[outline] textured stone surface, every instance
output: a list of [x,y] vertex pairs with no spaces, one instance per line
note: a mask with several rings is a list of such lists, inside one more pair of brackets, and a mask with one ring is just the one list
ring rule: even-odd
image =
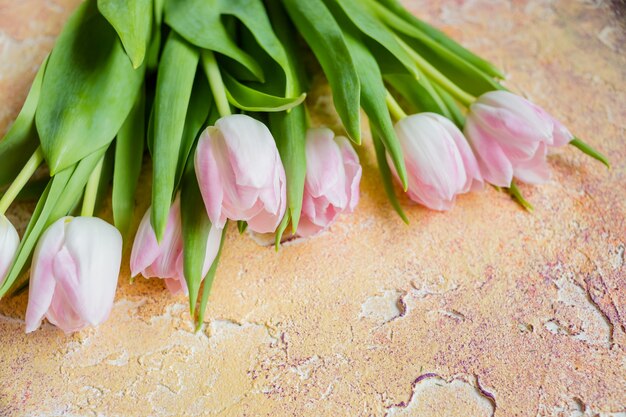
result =
[[[413,206],[407,209],[412,225],[402,224],[385,201],[369,147],[360,151],[364,165],[363,198],[355,215],[341,220],[328,233],[307,241],[290,243],[277,253],[231,231],[201,332],[193,334],[184,299],[170,296],[158,280],[128,280],[128,269],[124,268],[112,317],[105,325],[68,337],[48,325],[28,337],[24,333],[25,294],[0,302],[0,416],[386,416],[583,416],[622,417],[626,415],[626,202],[626,66],[624,32],[612,8],[621,2],[596,0],[407,0],[404,4],[505,69],[510,77],[508,85],[539,103],[567,123],[573,131],[610,156],[614,167],[609,171],[572,149],[557,150],[550,158],[554,174],[550,184],[522,189],[537,208],[532,215],[523,211],[505,195],[492,190],[460,198],[454,210],[444,215]],[[0,0],[0,132],[16,116],[37,68],[77,0]],[[311,100],[319,123],[334,124],[323,84]],[[9,214],[24,225],[23,206]]]

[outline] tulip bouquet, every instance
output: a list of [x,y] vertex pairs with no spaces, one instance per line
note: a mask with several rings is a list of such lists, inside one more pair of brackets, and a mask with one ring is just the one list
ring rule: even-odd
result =
[[[130,261],[132,274],[164,279],[170,291],[188,293],[192,318],[201,324],[229,221],[257,233],[274,233],[277,248],[285,234],[307,238],[328,228],[340,214],[352,212],[357,204],[362,171],[354,145],[361,145],[361,108],[368,117],[372,139],[385,190],[396,211],[406,220],[393,180],[414,201],[434,210],[450,210],[457,196],[488,184],[508,190],[522,205],[529,207],[514,182],[541,183],[550,177],[545,155],[550,147],[570,144],[608,165],[607,160],[536,105],[512,93],[501,84],[502,72],[410,13],[395,0],[86,0],[73,14],[36,77],[22,111],[0,145],[0,186],[5,190],[0,200],[0,297],[25,287],[30,276],[26,331],[36,330],[44,318],[69,333],[105,321],[111,309],[122,258],[123,238],[131,237],[136,193],[143,161],[152,160],[152,203],[137,230]],[[311,69],[304,65],[313,54],[330,84],[336,110],[345,129],[341,137],[323,126],[312,126],[305,101]],[[3,214],[23,190],[35,190],[40,196],[22,239]],[[94,216],[112,183],[113,226]],[[49,174],[42,180],[30,180],[45,161]]]

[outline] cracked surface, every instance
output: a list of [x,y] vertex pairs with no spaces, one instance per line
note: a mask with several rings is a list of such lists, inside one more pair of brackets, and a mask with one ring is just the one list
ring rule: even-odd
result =
[[[557,149],[550,158],[554,179],[546,185],[521,189],[536,208],[533,215],[520,210],[508,197],[491,189],[460,198],[454,210],[444,215],[409,205],[410,227],[397,219],[382,193],[371,147],[360,149],[364,170],[361,203],[353,216],[342,218],[329,232],[308,240],[293,240],[278,253],[231,229],[202,330],[193,334],[185,299],[170,296],[158,280],[137,279],[132,285],[124,266],[112,316],[105,325],[68,337],[48,325],[30,336],[24,335],[25,294],[0,302],[0,416],[351,416],[503,416],[624,417],[626,412],[626,194],[626,62],[624,29],[610,5],[620,2],[595,0],[405,0],[408,7],[500,66],[509,74],[508,85],[546,108],[582,137],[609,156],[614,167],[609,171],[572,149]],[[37,68],[77,0],[0,0],[0,132],[4,132],[19,110]],[[326,86],[318,79],[310,100],[316,123],[337,127]],[[29,203],[8,213],[23,228]],[[146,210],[146,198],[137,213]]]

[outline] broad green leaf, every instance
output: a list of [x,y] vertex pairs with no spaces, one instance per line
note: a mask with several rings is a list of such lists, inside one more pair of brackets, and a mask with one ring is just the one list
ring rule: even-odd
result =
[[142,88],[131,111],[117,136],[115,150],[115,158],[113,178],[112,203],[113,216],[115,225],[125,238],[129,233],[135,207],[135,195],[141,170],[143,158],[145,137],[145,94]]
[[502,71],[492,64],[468,50],[436,28],[419,19],[406,10],[398,0],[376,0],[385,5],[390,10],[410,24],[441,45],[461,58],[470,63],[480,70],[493,77],[503,79],[505,77]]
[[336,21],[322,0],[284,0],[283,3],[291,19],[319,61],[332,88],[335,107],[350,138],[358,144],[361,142],[360,119],[360,99],[361,95],[359,77],[341,29]]
[[383,143],[373,130],[371,133],[374,146],[379,169],[384,188],[390,202],[392,206],[397,213],[407,225],[409,222],[405,214],[395,193],[392,173],[387,160],[385,147]]
[[153,0],[97,0],[98,8],[101,14],[106,18],[116,31],[132,64],[135,69],[139,68],[143,63],[146,55],[146,50],[150,39],[153,10],[152,9]]
[[159,242],[165,230],[176,183],[176,175],[185,122],[199,59],[198,51],[172,31],[165,45],[159,66],[154,107],[153,182],[151,221]]
[[192,163],[192,152],[197,139],[205,125],[212,109],[214,108],[211,90],[205,75],[200,68],[196,74],[186,117],[180,150],[176,179],[176,184],[180,183],[187,165]]
[[287,97],[277,96],[262,92],[241,83],[227,73],[223,73],[223,78],[229,102],[234,106],[244,111],[257,112],[277,112],[289,110],[301,104],[306,99],[306,93],[302,93],[299,97]]
[[[288,210],[276,233],[276,241],[277,249],[290,220],[292,227],[292,232],[296,232],[300,220],[302,207],[306,173],[306,134],[308,127],[308,119],[305,105],[301,104],[287,112],[269,113],[269,126],[275,139],[285,169],[287,181],[287,200]],[[278,0],[271,0],[267,2],[271,20],[277,31],[277,35],[285,47],[290,62],[289,69],[294,80],[294,90],[288,93],[298,94],[306,82],[305,72],[300,55],[301,51],[293,35],[295,29]]]
[[223,249],[224,243],[225,242],[228,223],[227,223],[224,228],[222,232],[222,236],[218,253],[208,273],[205,277],[203,282],[202,295],[200,305],[197,311],[196,330],[199,330],[203,323],[204,319],[205,312],[212,286],[219,263]]
[[153,0],[153,22],[151,30],[150,41],[147,51],[146,50],[147,55],[146,59],[147,68],[152,71],[158,68],[159,56],[161,49],[162,32],[164,28],[162,26],[164,7],[165,0]]
[[358,71],[361,85],[361,104],[369,119],[374,131],[379,134],[395,166],[404,189],[407,187],[407,173],[402,150],[393,125],[391,117],[386,105],[387,91],[385,87],[380,69],[375,59],[361,40],[356,38],[357,33],[349,33],[350,25],[344,25],[345,35]]
[[205,209],[203,199],[196,179],[193,161],[190,161],[185,172],[181,189],[181,215],[182,221],[184,274],[189,293],[190,313],[193,318],[195,314],[195,310],[202,281],[204,277],[202,276],[206,253],[207,241],[212,226]]
[[35,115],[40,96],[41,86],[48,59],[46,58],[39,69],[30,90],[25,102],[19,114],[13,124],[4,137],[0,142],[0,180],[0,187],[4,186],[15,179],[25,164],[38,147],[38,137],[35,124]]
[[[417,77],[418,73],[415,63],[405,50],[397,41],[394,32],[384,25],[362,2],[353,0],[325,0],[335,17],[339,14],[336,10],[337,5],[343,9],[343,13],[362,34],[376,42],[386,49],[405,69],[409,73]],[[345,30],[345,24],[341,25]],[[356,63],[357,68],[360,66]]]
[[292,226],[294,233],[297,229],[301,213],[306,173],[306,156],[305,149],[308,124],[305,106],[301,105],[294,108],[289,112],[270,113],[269,118],[270,122],[269,125],[277,144],[278,149],[285,169],[287,180],[287,199],[289,211],[289,217],[292,222]]
[[166,22],[191,43],[202,48],[218,52],[233,59],[244,67],[258,80],[264,80],[263,70],[253,58],[239,47],[222,20],[223,16],[235,16],[254,34],[260,46],[266,50],[281,66],[285,66],[286,58],[284,51],[275,36],[262,2],[258,0],[180,0],[167,2],[165,11]]
[[503,88],[493,78],[467,61],[434,40],[416,27],[395,14],[374,0],[363,0],[376,12],[380,19],[399,33],[403,35],[402,39],[422,57],[452,81],[473,95],[479,95],[485,92]]
[[82,4],[68,21],[51,54],[43,80],[40,100],[36,114],[36,124],[42,147],[52,174],[56,173],[74,164],[86,156],[111,143],[128,115],[144,76],[144,71],[133,69],[114,30],[98,12],[94,1],[90,0]]

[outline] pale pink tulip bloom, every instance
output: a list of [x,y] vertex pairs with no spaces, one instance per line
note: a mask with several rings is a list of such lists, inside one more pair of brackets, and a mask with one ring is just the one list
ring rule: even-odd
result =
[[214,127],[207,128],[200,137],[195,157],[195,168],[198,181],[209,218],[217,228],[222,229],[227,219],[247,221],[250,230],[260,233],[274,232],[284,216],[286,205],[286,181],[285,172],[274,139],[266,126],[262,123],[246,115],[231,115],[219,119]]
[[13,262],[20,242],[19,236],[15,228],[11,223],[4,215],[0,215],[0,285],[3,283]]
[[[153,229],[151,225],[150,208],[144,215],[135,238],[131,255],[131,272],[133,277],[140,274],[146,278],[160,278],[164,280],[167,287],[173,295],[182,292],[188,295],[188,290],[184,274],[184,264],[182,226],[180,207],[180,198],[177,197],[170,209],[165,233],[160,244],[158,243]],[[212,227],[209,234],[202,274],[203,276],[207,274],[217,255],[221,240],[221,231],[215,227]]]
[[481,172],[486,181],[498,186],[509,187],[514,177],[524,182],[534,184],[543,183],[549,180],[550,172],[546,159],[548,148],[562,146],[570,142],[574,137],[563,125],[542,109],[524,98],[505,91],[492,91],[484,94],[471,106],[464,131],[476,155]]
[[32,263],[28,303],[26,314],[26,333],[32,332],[39,327],[44,317],[67,333],[78,331],[88,326],[96,326],[104,322],[109,316],[114,299],[122,257],[122,237],[116,228],[101,219],[90,217],[64,217],[52,224],[41,237],[34,254]]
[[303,237],[314,235],[327,228],[336,220],[339,214],[353,212],[359,200],[359,188],[362,172],[358,156],[346,137],[334,137],[334,133],[328,128],[309,129],[306,139],[306,156],[307,164],[302,213],[298,227],[297,234]]
[[[409,116],[401,120],[394,126],[403,151],[408,177],[408,195],[412,200],[433,210],[443,211],[451,209],[455,201],[457,195],[482,188],[482,178],[479,172],[477,163],[469,145],[460,130],[449,119],[434,113],[422,113]],[[390,159],[387,158],[397,179],[397,173]]]

